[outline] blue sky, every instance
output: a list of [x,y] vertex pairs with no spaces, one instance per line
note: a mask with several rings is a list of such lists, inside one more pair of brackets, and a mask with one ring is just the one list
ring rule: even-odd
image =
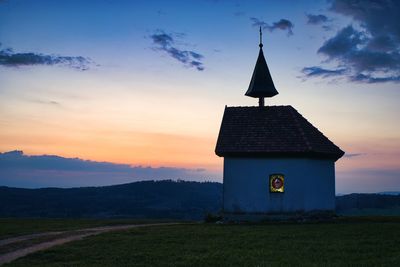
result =
[[[52,1],[2,0],[0,6],[0,152],[23,150],[26,155],[56,155],[63,157],[155,168],[171,168],[181,170],[204,170],[201,177],[195,172],[181,174],[189,179],[222,181],[222,160],[213,153],[224,106],[237,106],[256,105],[257,101],[243,95],[247,89],[258,53],[258,27],[263,26],[264,52],[279,95],[265,101],[272,105],[292,105],[303,115],[349,155],[337,162],[337,192],[369,192],[399,190],[400,160],[399,91],[400,71],[399,58],[400,30],[397,21],[400,9],[395,1],[226,1],[220,0],[174,1]],[[46,182],[35,183],[33,178],[26,177],[17,186],[46,186]],[[92,185],[119,183],[121,180],[106,177],[101,181]],[[57,186],[69,186],[64,176],[59,173]],[[1,185],[14,185],[8,178],[7,182],[0,177]],[[81,178],[78,174],[74,185],[78,185]],[[381,172],[383,180],[374,177]],[[363,179],[371,180],[366,187]],[[141,178],[136,176],[131,181]]]

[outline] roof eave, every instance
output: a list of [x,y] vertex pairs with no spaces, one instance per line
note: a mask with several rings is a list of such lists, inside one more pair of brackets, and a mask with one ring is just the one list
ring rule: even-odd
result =
[[345,154],[341,149],[339,153],[328,153],[308,151],[300,152],[247,152],[239,151],[221,151],[216,148],[215,152],[217,156],[222,157],[232,157],[255,158],[302,158],[325,159],[330,159],[336,162],[339,159]]

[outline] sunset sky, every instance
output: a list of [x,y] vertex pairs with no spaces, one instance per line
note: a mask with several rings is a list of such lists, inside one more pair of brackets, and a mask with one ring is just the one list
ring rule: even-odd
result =
[[[129,182],[145,179],[177,179],[222,181],[222,159],[214,154],[216,140],[225,106],[257,106],[257,100],[245,96],[258,53],[258,28],[262,26],[264,33],[264,53],[279,95],[265,101],[267,105],[291,105],[347,154],[336,163],[336,193],[400,191],[400,22],[400,4],[396,1],[346,1],[248,1],[238,0],[140,1],[2,0],[0,4],[0,150],[0,185],[26,187],[102,185]],[[21,158],[35,160],[41,164],[27,163],[23,167],[10,163]],[[46,163],[50,158],[41,155],[57,155],[59,164]],[[63,161],[75,164],[62,167]],[[5,153],[20,149],[23,153]]]

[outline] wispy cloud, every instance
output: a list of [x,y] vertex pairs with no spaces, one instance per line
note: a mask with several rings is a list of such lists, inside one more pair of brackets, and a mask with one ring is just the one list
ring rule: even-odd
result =
[[366,155],[366,153],[346,153],[344,156],[344,157],[349,158],[357,157]]
[[307,24],[316,25],[320,25],[327,22],[328,21],[328,17],[324,15],[320,14],[318,15],[310,14],[306,14],[307,20]]
[[176,45],[175,38],[180,38],[184,35],[180,34],[168,34],[160,30],[156,33],[150,35],[150,37],[155,45],[156,45],[156,49],[167,53],[168,55],[182,63],[186,66],[195,68],[199,71],[204,71],[204,66],[202,61],[205,57],[199,53],[194,51],[188,50],[179,49]]
[[26,53],[17,53],[8,47],[4,49],[0,50],[0,66],[9,67],[33,66],[36,65],[58,65],[65,66],[76,69],[81,70],[87,70],[92,62],[89,58],[84,57],[80,56],[69,56],[51,55],[47,55],[39,53],[30,52]]
[[342,68],[330,70],[331,69],[325,69],[317,66],[314,66],[310,67],[306,67],[302,69],[302,73],[307,77],[315,77],[320,76],[325,78],[327,77],[338,76],[343,75],[346,71],[346,69]]
[[[354,26],[351,24],[342,28],[333,36],[324,42],[317,52],[327,58],[324,62],[336,63],[338,68],[346,67],[348,71],[342,73],[348,80],[353,82],[370,83],[400,82],[400,33],[398,19],[400,12],[400,2],[394,1],[384,1],[368,0],[357,2],[346,0],[333,0],[329,10],[351,18],[358,25]],[[315,18],[317,22],[320,19]],[[321,76],[325,78],[330,76]]]
[[306,14],[307,21],[305,22],[309,25],[320,26],[325,30],[327,31],[332,30],[332,27],[333,26],[329,25],[332,20],[333,19],[330,19],[326,16],[322,14],[314,15],[316,14]]
[[29,102],[45,105],[60,106],[61,106],[61,103],[57,101],[53,100],[49,100],[35,99],[28,99]]
[[272,32],[276,30],[280,30],[287,31],[288,36],[293,35],[293,32],[294,24],[290,21],[286,19],[281,19],[278,21],[271,24],[265,22],[261,20],[254,17],[249,18],[252,22],[252,26],[259,27],[263,27],[261,28],[266,29]]
[[359,73],[359,74],[351,76],[350,79],[350,80],[356,82],[371,83],[378,83],[393,82],[397,83],[400,82],[400,76],[396,76],[380,77],[373,77],[373,76],[369,74],[365,74]]

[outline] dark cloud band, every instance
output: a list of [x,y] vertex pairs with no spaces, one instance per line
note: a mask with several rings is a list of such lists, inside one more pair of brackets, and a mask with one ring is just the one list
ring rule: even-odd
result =
[[54,186],[62,187],[81,186],[106,185],[124,183],[143,180],[182,179],[203,181],[211,178],[215,179],[215,175],[202,168],[189,169],[185,168],[165,167],[159,167],[133,166],[126,164],[118,164],[107,162],[100,162],[87,160],[83,160],[78,158],[68,158],[52,155],[48,155],[30,156],[24,155],[22,151],[9,151],[11,152],[0,153],[0,185],[29,187]]
[[36,53],[31,52],[27,53],[16,53],[11,49],[0,49],[0,66],[11,67],[29,66],[38,65],[61,65],[70,67],[75,69],[82,70],[87,70],[91,64],[91,60],[87,58],[80,56],[67,56],[47,55]]

